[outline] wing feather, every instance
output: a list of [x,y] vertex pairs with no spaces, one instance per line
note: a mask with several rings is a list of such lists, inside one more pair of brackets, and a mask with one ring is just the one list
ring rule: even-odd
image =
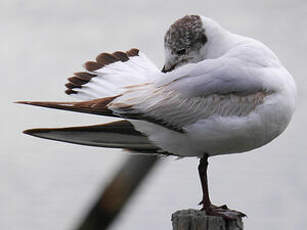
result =
[[[247,72],[244,65],[240,65],[227,59],[221,62],[221,60],[207,60],[194,64],[187,65],[168,73],[161,73],[153,66],[149,60],[137,50],[133,49],[125,53],[119,51],[112,54],[103,53],[95,59],[100,68],[90,73],[84,72],[76,73],[74,77],[69,78],[68,92],[86,98],[99,98],[93,100],[74,103],[36,102],[23,102],[21,103],[82,112],[110,116],[116,116],[128,119],[138,119],[154,123],[179,132],[184,132],[184,127],[192,124],[202,119],[207,119],[213,116],[248,116],[256,107],[264,102],[264,98],[273,92],[264,88],[256,74],[251,68]],[[104,98],[100,97],[105,94],[114,95]],[[152,73],[156,79],[149,79]]]
[[115,96],[124,92],[124,87],[136,84],[141,84],[148,81],[153,77],[150,76],[159,76],[160,72],[148,58],[141,52],[137,49],[133,48],[126,52],[118,51],[111,54],[109,53],[102,53],[96,57],[96,61],[89,61],[84,64],[85,72],[78,72],[68,79],[68,83],[65,85],[67,89],[65,93],[79,98],[88,100],[105,97]]
[[119,148],[125,148],[130,150],[139,152],[156,153],[160,151],[146,136],[139,132],[135,130],[134,126],[128,121],[122,120],[123,121],[118,121],[100,125],[87,126],[79,127],[57,128],[44,128],[25,130],[24,133],[33,136],[53,140],[77,144],[85,145],[102,147]]
[[[219,116],[223,117],[232,116],[246,116],[252,112],[256,107],[264,102],[264,98],[270,94],[264,91],[260,91],[247,95],[239,95],[232,93],[224,95],[214,94],[206,96],[202,96],[187,98],[175,91],[170,91],[164,88],[160,88],[159,90],[151,85],[147,85],[147,87],[137,87],[133,90],[131,89],[108,104],[108,108],[113,111],[113,113],[125,118],[140,119],[159,124],[174,130],[181,132],[183,132],[185,126],[192,124],[197,121],[203,119],[207,119],[212,116]],[[135,92],[139,90],[141,92]]]
[[268,69],[246,63],[242,60],[230,55],[221,58],[204,60],[198,63],[188,64],[163,75],[152,83],[144,84],[140,86],[130,87],[119,97],[112,101],[108,106],[112,111],[120,116],[129,117],[136,119],[144,119],[158,123],[176,130],[181,130],[186,126],[192,124],[201,119],[207,119],[212,116],[219,116],[223,117],[232,116],[246,116],[256,109],[256,107],[264,102],[264,98],[274,92],[274,89],[269,89],[264,87],[264,82],[259,76],[265,77]]

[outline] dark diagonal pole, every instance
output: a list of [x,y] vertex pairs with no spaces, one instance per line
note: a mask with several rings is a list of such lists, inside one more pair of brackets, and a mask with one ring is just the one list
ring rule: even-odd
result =
[[85,218],[75,230],[105,230],[113,223],[116,218],[121,212],[131,197],[139,186],[149,173],[160,160],[157,156],[132,155],[127,158],[118,171],[110,183],[103,191],[102,194],[89,212]]

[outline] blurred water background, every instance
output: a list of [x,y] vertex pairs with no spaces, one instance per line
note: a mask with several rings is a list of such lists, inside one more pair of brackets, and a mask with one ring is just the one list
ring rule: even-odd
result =
[[[0,153],[0,229],[11,230],[41,229],[48,230],[70,230],[79,222],[91,206],[102,187],[108,182],[116,169],[128,154],[123,151],[81,146],[38,139],[20,134],[23,129],[38,127],[55,127],[96,124],[105,122],[110,120],[102,117],[23,106],[11,103],[17,100],[71,100],[63,92],[66,79],[74,72],[82,70],[80,65],[103,51],[127,50],[133,47],[140,48],[161,68],[164,62],[163,47],[163,36],[169,25],[176,19],[190,13],[203,14],[213,18],[232,31],[258,39],[272,48],[296,79],[298,86],[298,108],[288,129],[277,139],[268,145],[246,154],[216,157],[210,160],[209,176],[211,195],[214,202],[218,204],[226,203],[231,207],[245,212],[250,217],[244,221],[247,230],[269,229],[287,230],[292,229],[305,229],[307,225],[306,211],[307,199],[306,165],[307,159],[306,122],[307,104],[306,100],[307,78],[306,64],[307,52],[307,2],[303,0],[269,0],[247,1],[243,0],[171,1],[158,0],[152,1],[100,1],[96,0],[84,1],[61,0],[45,1],[37,1],[1,0],[0,5],[0,44],[1,108],[0,131],[1,138]],[[192,158],[179,160],[169,157],[150,176],[116,223],[112,226],[112,230],[133,229],[171,229],[170,214],[176,210],[187,208],[198,208],[197,204],[201,197],[201,193],[197,173],[197,160]]]

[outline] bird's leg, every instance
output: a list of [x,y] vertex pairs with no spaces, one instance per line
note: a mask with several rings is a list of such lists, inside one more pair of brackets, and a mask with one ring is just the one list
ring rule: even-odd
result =
[[240,218],[246,216],[244,213],[237,211],[228,209],[227,205],[223,205],[219,207],[212,204],[209,196],[208,183],[207,173],[208,165],[208,156],[209,155],[205,154],[204,155],[200,160],[198,168],[203,194],[203,197],[201,202],[199,203],[203,205],[203,206],[201,210],[206,212],[209,215],[216,216],[220,216],[227,219],[235,219]]
[[203,206],[202,210],[206,210],[207,209],[212,205],[210,200],[208,186],[207,170],[208,166],[208,155],[206,154],[200,159],[199,163],[198,170],[202,188],[203,193],[203,197],[201,202],[198,204],[202,204]]

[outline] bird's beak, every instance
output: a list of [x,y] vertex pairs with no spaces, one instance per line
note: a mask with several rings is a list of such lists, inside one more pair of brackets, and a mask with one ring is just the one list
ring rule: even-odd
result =
[[165,65],[164,65],[161,71],[161,72],[166,73],[167,72],[166,69]]
[[161,71],[164,73],[169,72],[175,69],[176,65],[176,64],[172,65],[164,65]]

